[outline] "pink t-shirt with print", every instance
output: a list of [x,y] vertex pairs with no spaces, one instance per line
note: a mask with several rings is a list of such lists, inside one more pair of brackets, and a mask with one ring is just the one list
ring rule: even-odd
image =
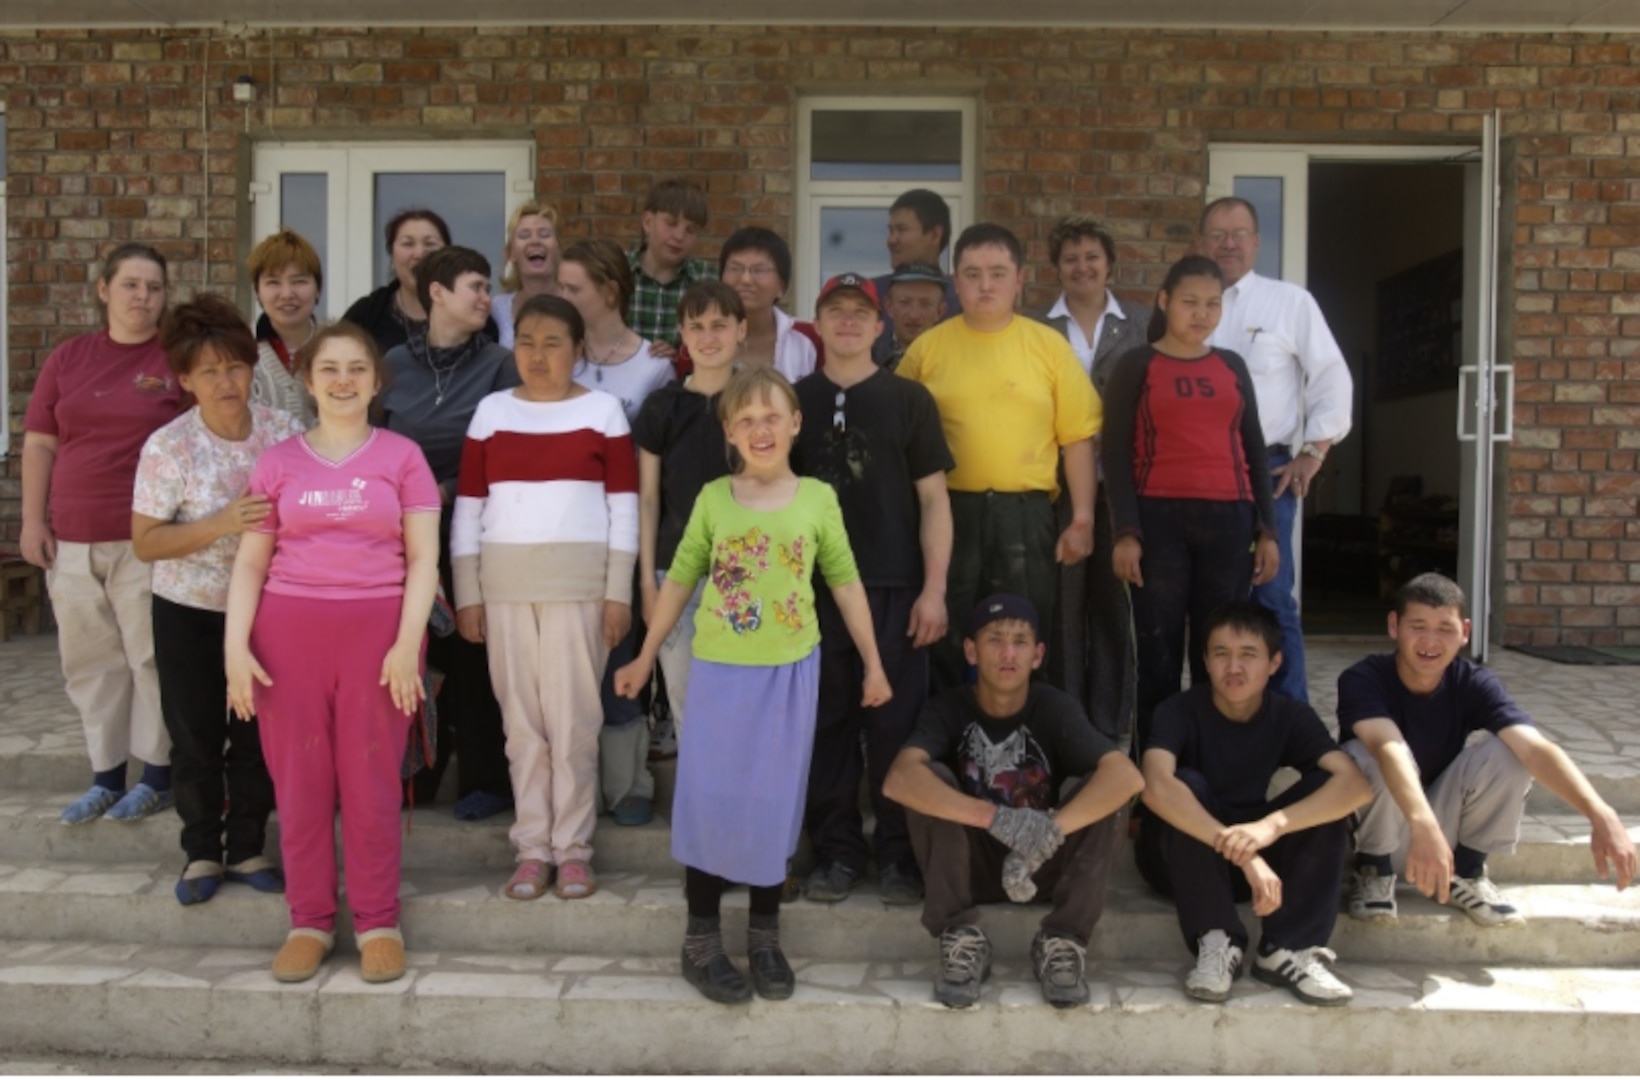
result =
[[420,448],[410,439],[382,429],[373,429],[367,441],[341,462],[330,462],[315,452],[304,437],[291,438],[262,454],[253,473],[249,491],[269,495],[274,509],[257,530],[275,535],[275,547],[265,586],[267,592],[311,599],[342,600],[390,598],[402,595],[406,574],[402,521],[406,512],[440,512],[439,490]]

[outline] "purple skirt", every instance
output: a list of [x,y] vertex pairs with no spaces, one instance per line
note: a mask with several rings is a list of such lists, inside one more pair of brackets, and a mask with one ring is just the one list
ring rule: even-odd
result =
[[801,660],[782,666],[742,666],[692,659],[685,704],[687,720],[681,735],[672,816],[672,854],[675,861],[738,883],[765,887],[785,882],[788,859],[795,853],[801,829],[814,736],[818,697],[819,649]]

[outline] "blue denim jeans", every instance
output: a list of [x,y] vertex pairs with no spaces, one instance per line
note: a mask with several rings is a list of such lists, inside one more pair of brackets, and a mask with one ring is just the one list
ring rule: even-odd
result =
[[[1283,664],[1272,680],[1272,689],[1304,702],[1308,702],[1307,679],[1300,607],[1294,593],[1296,570],[1293,540],[1300,502],[1290,489],[1275,500],[1277,537],[1280,551],[1280,566],[1276,575],[1270,582],[1254,588],[1253,597],[1276,615],[1281,626]],[[1269,459],[1272,469],[1288,464],[1293,459],[1284,452],[1270,452]]]

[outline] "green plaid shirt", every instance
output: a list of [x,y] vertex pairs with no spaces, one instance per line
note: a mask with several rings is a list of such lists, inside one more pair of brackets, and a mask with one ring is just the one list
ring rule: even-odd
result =
[[686,259],[671,282],[662,283],[649,276],[641,267],[641,258],[646,246],[641,243],[626,254],[636,282],[627,320],[628,326],[646,340],[677,344],[677,307],[684,292],[697,281],[717,279],[716,265],[704,258]]

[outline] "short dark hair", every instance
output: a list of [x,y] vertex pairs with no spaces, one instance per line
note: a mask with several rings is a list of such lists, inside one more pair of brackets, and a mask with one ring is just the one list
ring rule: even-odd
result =
[[385,249],[391,252],[396,240],[397,234],[404,224],[414,220],[425,221],[433,225],[440,235],[444,245],[449,246],[452,242],[452,236],[448,225],[442,217],[431,209],[423,208],[413,208],[399,211],[387,223],[384,230]]
[[1161,294],[1165,292],[1171,295],[1187,277],[1207,277],[1223,284],[1223,272],[1212,258],[1197,254],[1182,257],[1172,265],[1158,290],[1151,317],[1147,327],[1147,341],[1154,344],[1165,335],[1167,328],[1166,312],[1161,305]]
[[1023,267],[1023,247],[1015,234],[1005,227],[994,223],[983,222],[966,227],[959,236],[954,247],[952,263],[954,269],[968,249],[979,246],[999,246],[1007,249],[1016,268]]
[[573,303],[563,297],[547,294],[539,294],[527,298],[514,314],[514,329],[521,327],[527,318],[537,317],[554,319],[564,324],[570,332],[574,344],[579,348],[585,342],[585,325],[583,317]]
[[719,277],[723,278],[728,261],[733,255],[748,251],[759,252],[766,255],[773,261],[782,286],[782,291],[789,287],[792,268],[792,254],[785,240],[768,228],[748,225],[733,232],[722,246],[719,258]]
[[734,289],[719,280],[703,280],[691,285],[680,298],[678,309],[679,322],[689,319],[701,317],[711,310],[715,310],[740,322],[746,321],[747,317],[743,301]]
[[912,212],[925,232],[937,227],[941,230],[940,250],[944,251],[950,244],[952,236],[952,225],[950,209],[944,198],[931,190],[918,188],[906,191],[896,198],[890,208],[890,212],[906,209]]
[[1251,634],[1262,639],[1272,657],[1281,653],[1282,633],[1280,623],[1276,615],[1266,607],[1252,601],[1241,601],[1220,607],[1208,617],[1202,629],[1200,647],[1204,656],[1209,642],[1214,632],[1221,629]]
[[491,265],[485,256],[473,249],[459,246],[446,246],[429,253],[415,268],[417,296],[424,309],[430,313],[432,308],[431,287],[435,282],[447,289],[452,289],[459,278],[468,273],[480,273],[489,278],[491,271]]
[[1246,210],[1252,218],[1255,234],[1259,229],[1259,218],[1257,209],[1250,200],[1237,196],[1225,196],[1209,202],[1204,208],[1198,222],[1198,234],[1205,231],[1208,217],[1217,210],[1228,208],[1239,207]]
[[161,326],[161,344],[166,354],[168,367],[175,374],[181,376],[190,374],[207,348],[214,349],[221,358],[254,367],[258,359],[258,346],[244,317],[233,303],[222,296],[210,293],[199,293],[190,301],[168,311]]
[[643,213],[662,213],[685,219],[700,227],[705,227],[708,221],[708,202],[702,189],[693,183],[677,177],[657,182],[650,190],[643,208]]
[[1437,572],[1426,572],[1413,578],[1401,586],[1395,596],[1394,610],[1398,618],[1405,616],[1408,606],[1415,603],[1434,608],[1455,608],[1461,617],[1467,616],[1467,600],[1463,589],[1454,581]]
[[1074,240],[1093,239],[1098,241],[1111,268],[1116,265],[1116,252],[1114,238],[1093,215],[1078,214],[1064,217],[1057,222],[1049,233],[1050,262],[1057,265],[1065,245]]

